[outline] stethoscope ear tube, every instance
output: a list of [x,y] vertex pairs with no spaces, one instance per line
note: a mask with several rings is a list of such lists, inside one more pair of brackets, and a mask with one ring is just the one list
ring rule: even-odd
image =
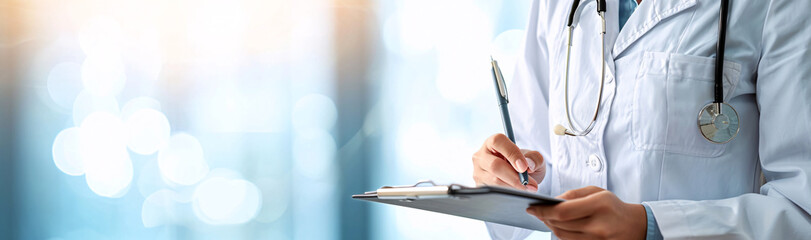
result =
[[598,4],[597,5],[597,12],[606,12],[606,0],[596,0]]
[[572,27],[574,22],[574,17],[575,17],[578,6],[579,6],[580,0],[574,0],[573,4],[572,5],[568,19],[567,25],[568,27]]

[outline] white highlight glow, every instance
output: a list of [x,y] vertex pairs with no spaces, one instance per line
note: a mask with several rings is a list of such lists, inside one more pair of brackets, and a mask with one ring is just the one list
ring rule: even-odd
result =
[[143,224],[147,228],[160,226],[163,225],[170,225],[178,223],[181,216],[180,209],[180,205],[178,201],[179,197],[177,193],[173,191],[165,189],[163,189],[149,195],[143,202],[141,216]]
[[248,19],[241,1],[217,0],[198,1],[188,9],[188,13],[191,20],[187,24],[187,36],[194,49],[198,49],[203,58],[209,58],[209,60],[227,62],[232,60],[236,60],[239,56],[234,54],[239,52],[242,41],[247,24]]
[[123,88],[126,80],[125,67],[121,54],[121,47],[125,40],[125,36],[118,22],[109,17],[99,16],[91,19],[83,25],[79,33],[79,43],[87,56],[82,65],[82,82],[85,90],[94,95],[103,97],[117,95]]
[[119,115],[119,108],[117,100],[112,96],[100,97],[90,94],[86,91],[81,91],[73,103],[73,121],[75,126],[80,126],[86,117],[90,114],[96,112],[106,112],[116,116]]
[[[127,89],[137,89],[137,92],[146,93],[148,94],[154,92],[162,67],[163,61],[161,41],[161,37],[158,29],[154,29],[150,27],[139,32],[137,36],[133,36],[130,43],[136,47],[138,51],[130,51],[124,56],[124,60],[127,64],[127,75],[129,79],[137,79],[137,81],[133,81],[127,87]],[[145,2],[140,2],[136,5],[145,5],[154,7]],[[139,22],[143,22],[144,19],[139,19]],[[156,2],[155,5],[161,5]]]
[[434,39],[436,30],[433,22],[431,18],[425,16],[425,11],[421,16],[418,12],[408,11],[402,11],[391,16],[385,21],[382,33],[383,33],[384,46],[390,51],[403,56],[408,56],[421,54],[433,48],[435,43]]
[[170,136],[170,125],[168,120],[161,112],[151,109],[142,109],[132,114],[126,121],[126,125],[129,131],[130,137],[128,145],[129,149],[136,153],[144,155],[153,154],[168,143]]
[[69,175],[76,176],[84,175],[84,167],[79,149],[79,128],[73,127],[61,131],[56,137],[53,144],[52,152],[55,165],[63,172]]
[[50,71],[47,82],[47,88],[51,99],[58,105],[66,109],[70,109],[72,106],[75,99],[82,89],[81,70],[81,65],[71,62],[64,62],[57,65]]
[[79,137],[80,142],[79,147],[86,173],[86,180],[88,185],[92,191],[101,196],[110,197],[120,197],[126,192],[133,177],[133,168],[132,163],[126,150],[126,145],[128,138],[128,133],[125,128],[124,124],[117,116],[104,112],[97,112],[91,114],[85,119],[80,128]]
[[173,183],[184,185],[192,185],[204,178],[209,171],[209,167],[204,158],[202,146],[196,138],[188,134],[182,133],[171,136],[167,146],[161,149],[158,154],[158,165],[163,177]]
[[89,19],[81,28],[78,35],[78,40],[81,47],[85,54],[90,55],[99,52],[114,50],[119,53],[120,46],[124,43],[125,37],[120,25],[115,19],[105,16],[97,16]]
[[159,101],[153,98],[147,97],[138,97],[127,101],[121,109],[121,116],[124,121],[128,120],[131,115],[137,111],[144,109],[152,109],[157,111],[161,111],[161,105]]
[[248,181],[240,179],[233,180],[221,177],[215,177],[203,181],[195,190],[193,204],[195,215],[201,220],[209,224],[216,225],[242,224],[252,220],[258,212],[261,205],[262,199],[259,189],[252,183]]
[[230,179],[243,179],[242,174],[234,170],[226,168],[216,168],[211,170],[207,176],[209,178],[220,177]]
[[299,99],[296,103],[292,113],[292,122],[293,126],[296,131],[305,131],[309,129],[319,129],[329,131],[335,124],[337,117],[337,110],[335,104],[329,97],[319,94],[309,94]]
[[458,16],[447,18],[439,24],[444,29],[453,29],[452,31],[444,30],[437,43],[438,63],[438,72],[436,80],[436,85],[442,97],[458,103],[467,103],[481,94],[484,89],[492,89],[493,85],[489,61],[490,42],[492,38],[492,25],[489,16],[471,2],[460,2],[452,7]]
[[327,132],[323,130],[311,130],[296,135],[293,144],[294,167],[297,173],[312,179],[318,179],[330,176],[329,171],[334,169],[334,163],[337,146],[332,136]]
[[82,81],[85,89],[94,95],[99,96],[114,96],[121,92],[124,87],[126,79],[125,66],[119,53],[115,50],[103,51],[99,50],[89,54],[82,65]]
[[432,124],[424,122],[416,122],[418,123],[402,124],[398,130],[398,137],[397,150],[398,156],[396,168],[402,173],[404,178],[419,178],[424,175],[435,176],[432,180],[439,182],[456,181],[461,177],[467,176],[468,171],[458,172],[462,175],[456,176],[456,172],[452,173],[448,173],[445,169],[461,169],[460,165],[464,164],[470,160],[470,153],[475,151],[476,147],[467,147],[464,137],[452,133],[446,132],[440,134]]

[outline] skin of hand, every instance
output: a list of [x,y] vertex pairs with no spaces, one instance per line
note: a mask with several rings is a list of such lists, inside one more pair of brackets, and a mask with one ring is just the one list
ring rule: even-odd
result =
[[[474,170],[473,177],[477,185],[485,185],[509,187],[534,192],[538,190],[538,183],[542,181],[546,170],[543,158],[539,152],[531,150],[522,150],[503,134],[495,134],[488,138],[483,145],[472,157]],[[519,173],[525,171],[529,173],[528,184],[525,186],[520,182]]]
[[647,220],[645,208],[640,204],[631,204],[623,202],[611,192],[595,186],[590,186],[568,191],[557,197],[568,200],[555,205],[543,206],[530,206],[526,211],[544,222],[559,239],[645,239],[647,228]]

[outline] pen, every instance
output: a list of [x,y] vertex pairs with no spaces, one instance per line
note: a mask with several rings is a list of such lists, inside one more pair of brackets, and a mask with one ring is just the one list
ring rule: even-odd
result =
[[[509,101],[505,82],[502,75],[501,71],[496,60],[494,60],[491,55],[491,63],[493,76],[495,84],[496,93],[500,109],[506,136],[515,144],[515,139],[512,127],[508,109],[507,105]],[[520,181],[524,185],[528,185],[528,173],[525,171],[519,174]]]

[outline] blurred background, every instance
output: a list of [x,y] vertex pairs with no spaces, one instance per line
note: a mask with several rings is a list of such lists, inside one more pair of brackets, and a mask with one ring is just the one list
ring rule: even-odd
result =
[[[470,157],[488,135],[502,131],[489,68],[489,55],[499,60],[508,83],[521,48],[530,1],[452,0],[79,0],[0,0],[0,239],[488,239],[483,222],[353,200],[349,196],[386,185],[404,185],[427,179],[442,183],[473,184]],[[536,233],[533,237],[548,238],[548,234]]]

